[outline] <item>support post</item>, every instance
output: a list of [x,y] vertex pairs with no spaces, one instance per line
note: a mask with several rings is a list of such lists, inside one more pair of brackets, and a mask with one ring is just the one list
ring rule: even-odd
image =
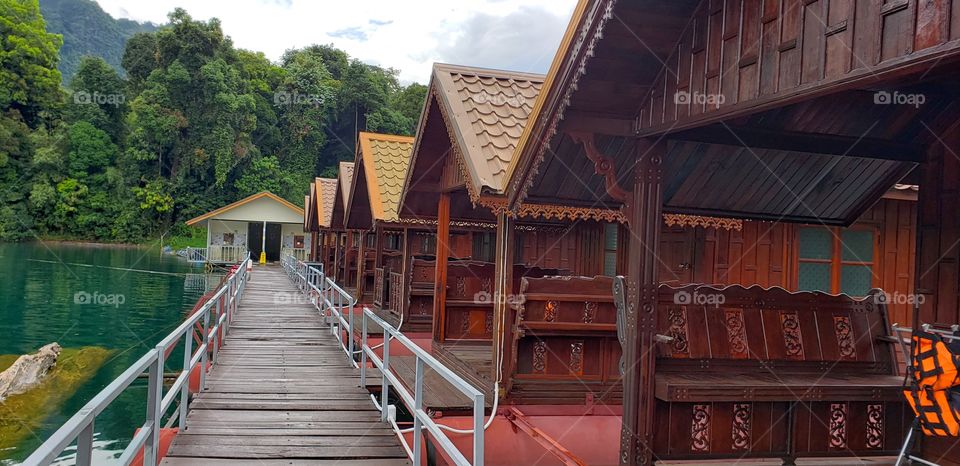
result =
[[495,274],[494,290],[491,298],[493,302],[493,330],[492,341],[494,354],[492,369],[491,380],[498,381],[501,396],[505,395],[507,387],[503,386],[504,382],[498,380],[498,362],[503,360],[503,372],[506,376],[508,386],[512,369],[512,336],[510,331],[512,322],[510,302],[514,292],[513,288],[514,252],[514,219],[504,212],[497,215]]
[[259,264],[265,264],[266,262],[265,248],[267,224],[266,220],[263,221],[262,229],[261,254],[259,260]]
[[438,209],[438,218],[436,245],[435,286],[433,301],[433,326],[434,340],[440,342],[444,340],[445,311],[447,271],[447,265],[449,253],[450,229],[450,193],[446,192],[440,194]]
[[635,174],[633,188],[625,206],[630,232],[630,257],[627,280],[626,335],[623,351],[625,362],[623,416],[621,436],[620,461],[622,465],[651,465],[653,460],[652,442],[654,431],[653,418],[655,406],[654,389],[655,346],[659,240],[662,220],[662,161],[666,150],[665,141],[640,140],[637,146]]
[[77,452],[75,460],[75,466],[91,466],[92,462],[92,454],[94,435],[95,423],[95,419],[91,419],[91,421],[79,434],[77,438]]
[[161,418],[163,414],[161,411],[163,383],[164,349],[162,346],[158,346],[153,350],[157,352],[157,358],[149,368],[148,388],[146,414],[146,420],[151,429],[149,438],[145,441],[143,463],[144,466],[156,466],[158,458],[160,445],[160,440]]

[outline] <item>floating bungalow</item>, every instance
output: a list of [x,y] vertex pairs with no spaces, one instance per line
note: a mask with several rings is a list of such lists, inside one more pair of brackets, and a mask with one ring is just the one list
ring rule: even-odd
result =
[[243,260],[249,251],[251,257],[258,260],[262,255],[265,261],[279,261],[282,254],[288,253],[301,260],[307,260],[307,252],[311,248],[310,237],[305,235],[304,224],[304,210],[272,193],[264,191],[250,196],[187,221],[187,226],[207,227],[206,248],[193,250],[188,254],[191,261],[219,264],[234,264]]

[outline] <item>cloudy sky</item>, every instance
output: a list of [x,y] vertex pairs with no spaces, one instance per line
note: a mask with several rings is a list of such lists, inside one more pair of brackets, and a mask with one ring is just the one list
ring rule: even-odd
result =
[[181,5],[196,19],[219,18],[225,31],[238,47],[264,52],[271,59],[277,60],[286,49],[315,44],[333,44],[365,62],[399,69],[401,81],[427,83],[432,62],[440,62],[544,73],[548,69],[576,2],[571,0],[285,0],[96,0],[111,16],[158,23],[166,22],[166,13]]

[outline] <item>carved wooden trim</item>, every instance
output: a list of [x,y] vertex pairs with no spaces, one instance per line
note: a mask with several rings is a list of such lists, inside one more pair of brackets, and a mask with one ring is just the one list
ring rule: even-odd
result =
[[551,300],[545,303],[543,320],[547,322],[553,322],[556,320],[558,307],[558,302]]
[[626,222],[625,217],[620,210],[596,208],[577,207],[543,204],[532,204],[522,203],[513,214],[517,217],[524,217],[550,219],[565,220],[591,220],[624,223]]
[[830,449],[847,449],[847,431],[846,427],[848,407],[846,403],[831,403],[829,417],[829,442],[828,444]]
[[710,432],[711,410],[711,405],[707,404],[693,404],[693,413],[691,425],[691,450],[695,452],[709,452],[711,443]]
[[546,372],[546,356],[547,346],[545,341],[541,340],[537,340],[534,345],[533,358],[533,372],[542,374]]
[[593,323],[597,313],[597,302],[586,301],[584,305],[583,316],[583,322],[587,324]]
[[493,332],[493,313],[488,311],[485,315],[485,333],[488,334],[492,334]]
[[743,317],[743,311],[740,309],[729,309],[725,311],[725,325],[727,330],[730,354],[731,357],[739,359],[749,357],[749,350]]
[[466,296],[466,291],[465,278],[462,276],[458,276],[456,279],[456,290],[457,296],[462,297]]
[[852,323],[849,316],[834,316],[834,329],[838,344],[840,358],[846,360],[856,360],[857,356]]
[[781,312],[780,317],[787,359],[791,359],[800,360],[804,359],[804,354],[802,336],[798,314],[795,312]]
[[613,198],[621,202],[626,202],[630,193],[619,185],[617,178],[617,171],[615,161],[611,158],[605,155],[596,148],[594,137],[593,133],[571,132],[568,134],[574,142],[582,145],[586,156],[594,163],[595,174],[604,176],[605,180],[606,192]]
[[571,374],[576,375],[583,375],[583,357],[584,343],[582,340],[571,343],[571,348],[569,360],[569,369]]
[[732,444],[734,450],[743,451],[750,451],[752,446],[752,403],[735,403],[733,407]]
[[884,444],[884,405],[880,403],[867,404],[866,448],[871,449],[882,449]]
[[687,318],[685,306],[671,307],[668,313],[668,320],[670,324],[668,334],[672,339],[671,343],[672,351],[674,357],[689,355],[689,349],[687,333]]
[[702,216],[679,214],[663,214],[664,223],[668,226],[695,227],[714,228],[719,229],[741,231],[743,227],[743,221],[738,219]]

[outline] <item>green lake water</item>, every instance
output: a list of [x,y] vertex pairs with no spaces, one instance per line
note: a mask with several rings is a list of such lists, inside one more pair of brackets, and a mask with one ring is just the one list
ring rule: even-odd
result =
[[[47,415],[20,422],[29,413],[13,413],[0,407],[0,418],[5,424],[18,423],[24,427],[23,440],[0,451],[0,464],[17,464],[104,387],[178,325],[203,293],[206,281],[216,283],[220,277],[205,277],[200,269],[175,256],[160,256],[157,251],[140,248],[51,243],[28,243],[24,244],[0,244],[0,355],[29,353],[48,343],[57,342],[64,348],[97,346],[111,350],[110,356],[94,375]],[[144,422],[146,379],[137,381],[120,396],[109,409],[96,418],[95,461],[112,457],[124,448],[136,428]],[[166,371],[179,371],[183,356],[171,355]]]

